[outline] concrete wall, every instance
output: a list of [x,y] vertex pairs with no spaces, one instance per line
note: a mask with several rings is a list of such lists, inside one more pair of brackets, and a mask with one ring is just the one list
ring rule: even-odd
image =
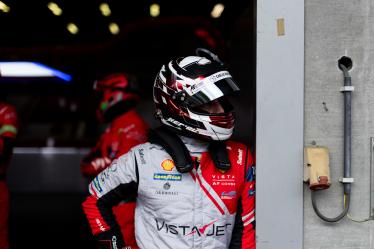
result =
[[[335,217],[342,209],[342,187],[338,180],[343,174],[343,97],[339,90],[343,83],[342,73],[337,67],[337,61],[343,54],[352,58],[354,66],[351,72],[353,84],[355,88],[352,100],[352,174],[355,179],[353,186],[350,213],[354,217],[365,218],[369,217],[370,191],[370,137],[374,135],[374,125],[373,121],[374,111],[374,0],[354,0],[350,1],[336,0],[305,0],[305,145],[309,145],[314,141],[319,145],[328,146],[330,150],[330,161],[332,181],[332,185],[329,190],[319,193],[318,203],[321,210],[326,216]],[[309,188],[304,186],[304,249],[365,249],[374,248],[374,222],[358,223],[353,222],[346,218],[336,224],[326,224],[315,215],[311,205]],[[326,103],[326,110],[322,102]]]

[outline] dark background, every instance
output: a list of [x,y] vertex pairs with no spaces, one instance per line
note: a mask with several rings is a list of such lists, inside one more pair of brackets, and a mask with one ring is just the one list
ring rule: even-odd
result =
[[[3,2],[10,6],[10,13],[0,12],[1,35],[0,44],[0,61],[32,61],[39,62],[72,75],[73,80],[67,84],[55,79],[20,79],[0,78],[0,95],[16,107],[22,125],[16,143],[15,153],[8,172],[8,181],[11,194],[10,232],[12,248],[95,248],[95,243],[89,234],[89,229],[80,207],[86,193],[87,182],[80,176],[79,161],[95,143],[100,133],[105,127],[96,121],[95,112],[98,100],[92,89],[94,80],[111,72],[126,71],[137,76],[143,99],[137,107],[141,114],[153,128],[158,123],[153,119],[152,86],[154,77],[163,64],[175,57],[193,55],[197,47],[207,48],[218,54],[227,64],[231,73],[243,92],[233,100],[238,116],[234,139],[254,146],[255,88],[255,28],[254,2],[241,0],[233,1],[218,1],[226,6],[220,18],[214,19],[209,15],[217,1],[204,0],[176,1],[131,1],[108,0],[112,14],[108,18],[102,15],[98,7],[103,1],[55,1],[63,10],[62,16],[54,16],[47,7],[48,1],[11,0]],[[153,3],[160,4],[160,17],[149,17],[149,7]],[[116,22],[120,28],[119,35],[112,35],[107,27],[110,22]],[[68,22],[74,22],[79,28],[79,32],[75,35],[69,33],[66,28]]]

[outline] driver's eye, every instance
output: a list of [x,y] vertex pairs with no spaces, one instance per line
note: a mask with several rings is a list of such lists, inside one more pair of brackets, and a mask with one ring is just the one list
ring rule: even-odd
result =
[[224,109],[220,103],[220,102],[216,100],[196,107],[194,108],[196,111],[209,114],[214,113],[224,113]]

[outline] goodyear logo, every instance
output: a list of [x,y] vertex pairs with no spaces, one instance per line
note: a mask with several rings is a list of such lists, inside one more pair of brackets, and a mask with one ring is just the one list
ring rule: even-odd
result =
[[182,174],[173,174],[159,173],[155,173],[153,177],[154,180],[158,180],[173,181],[181,181],[182,179]]
[[174,167],[174,163],[173,160],[169,159],[164,160],[161,164],[162,168],[166,171],[172,171]]

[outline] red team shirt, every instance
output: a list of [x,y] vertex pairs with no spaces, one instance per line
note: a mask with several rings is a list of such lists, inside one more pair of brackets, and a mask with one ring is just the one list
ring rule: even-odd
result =
[[[3,138],[15,138],[17,134],[18,128],[18,121],[17,114],[15,108],[8,104],[0,102],[0,154],[1,156],[4,149],[4,143]],[[5,176],[6,168],[7,168],[8,160],[0,160],[0,177],[1,175]]]
[[5,142],[6,139],[10,139],[12,140],[16,137],[18,129],[18,125],[17,114],[15,108],[5,103],[0,102],[0,249],[9,249],[8,238],[8,225],[9,203],[9,195],[5,180],[6,170],[12,153],[11,148],[5,148],[8,146]]

